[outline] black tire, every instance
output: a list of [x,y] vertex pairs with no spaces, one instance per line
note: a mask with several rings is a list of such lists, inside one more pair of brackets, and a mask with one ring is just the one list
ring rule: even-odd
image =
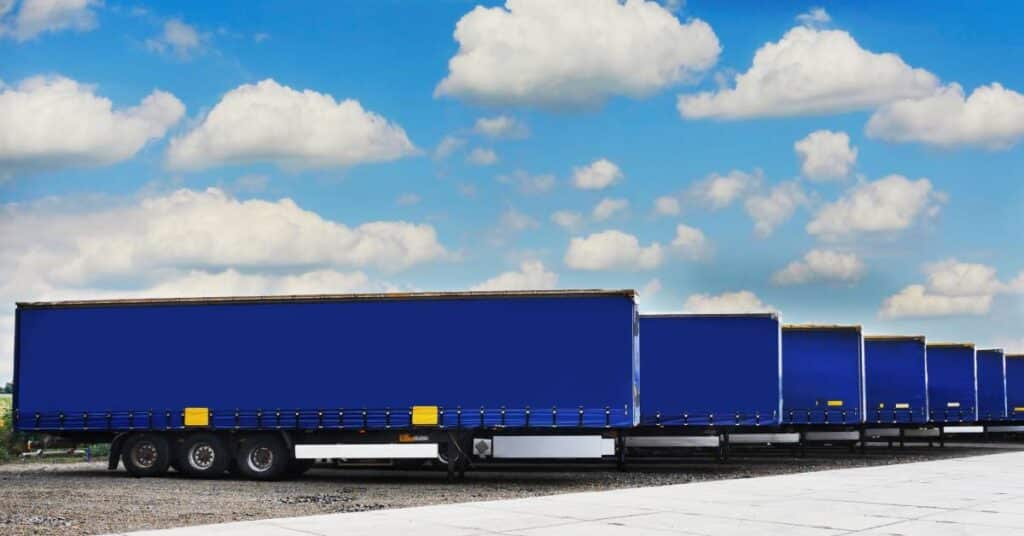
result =
[[296,459],[292,458],[289,463],[286,472],[289,477],[300,477],[311,469],[314,465],[316,460],[312,459]]
[[170,448],[166,438],[157,434],[139,433],[129,436],[125,441],[122,448],[122,462],[130,475],[137,477],[147,477],[158,476],[166,472],[170,462]]
[[282,440],[277,436],[266,434],[261,434],[243,437],[239,443],[235,465],[240,475],[246,478],[256,480],[274,480],[279,479],[286,475],[291,457],[288,452]]
[[222,476],[227,469],[231,462],[231,456],[223,441],[217,435],[206,433],[198,433],[187,436],[176,450],[176,462],[181,471],[190,476],[202,478],[213,478]]

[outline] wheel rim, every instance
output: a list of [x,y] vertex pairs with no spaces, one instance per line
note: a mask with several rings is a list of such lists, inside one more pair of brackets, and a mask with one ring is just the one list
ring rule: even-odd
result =
[[154,442],[148,441],[143,441],[136,444],[132,449],[131,455],[133,463],[139,467],[147,469],[152,468],[156,463],[159,456],[159,452]]
[[247,459],[247,463],[251,471],[262,473],[270,470],[274,463],[274,453],[269,447],[263,446],[257,446],[251,450]]
[[213,466],[216,459],[216,452],[211,444],[203,442],[194,444],[190,448],[188,454],[188,461],[191,468],[198,470],[206,470]]

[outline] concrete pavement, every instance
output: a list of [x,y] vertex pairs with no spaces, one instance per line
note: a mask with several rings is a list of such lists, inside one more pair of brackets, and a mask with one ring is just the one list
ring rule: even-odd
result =
[[926,462],[710,482],[506,500],[244,522],[135,533],[157,536],[334,535],[408,536],[412,534],[555,536],[652,535],[690,534],[705,535],[843,535],[1024,535],[1024,453],[1018,452]]

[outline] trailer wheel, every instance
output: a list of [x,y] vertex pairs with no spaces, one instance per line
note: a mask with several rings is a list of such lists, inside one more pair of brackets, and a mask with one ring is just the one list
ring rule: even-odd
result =
[[238,449],[238,455],[235,461],[239,473],[246,478],[257,480],[275,480],[285,475],[291,458],[280,438],[272,435],[253,435],[242,439]]
[[129,436],[125,441],[122,448],[122,462],[129,473],[136,477],[144,477],[157,476],[166,472],[170,462],[170,449],[166,438],[160,435],[141,433]]
[[230,462],[230,455],[222,440],[216,435],[204,433],[188,435],[177,450],[177,465],[184,473],[194,477],[208,478],[219,477],[225,472]]

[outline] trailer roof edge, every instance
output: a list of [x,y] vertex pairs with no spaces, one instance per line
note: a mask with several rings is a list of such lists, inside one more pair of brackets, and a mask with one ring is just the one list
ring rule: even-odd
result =
[[873,341],[885,341],[890,340],[894,341],[911,340],[918,340],[923,342],[926,340],[926,336],[922,335],[865,335],[863,339]]
[[1005,354],[1003,355],[1007,358],[1024,358],[1024,353],[1015,353],[1013,354]]
[[75,307],[110,306],[164,305],[236,304],[251,303],[302,303],[385,300],[420,299],[447,299],[496,297],[519,298],[550,297],[612,297],[617,296],[635,299],[638,293],[632,289],[568,289],[561,290],[485,291],[460,291],[379,293],[284,295],[239,296],[225,297],[150,298],[20,302],[16,302],[16,307],[25,309]]
[[859,325],[822,324],[784,324],[781,329],[788,330],[852,330],[861,331],[863,326]]
[[641,313],[640,318],[697,318],[701,317],[714,318],[764,318],[779,319],[779,312],[760,312],[758,313]]
[[928,347],[936,347],[959,348],[975,348],[975,343],[951,342],[932,342],[927,344]]

